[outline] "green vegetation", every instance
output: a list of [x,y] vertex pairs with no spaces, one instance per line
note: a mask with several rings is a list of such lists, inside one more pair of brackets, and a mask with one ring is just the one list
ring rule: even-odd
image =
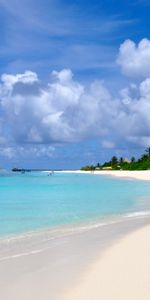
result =
[[82,167],[81,170],[89,171],[98,170],[137,170],[146,170],[150,169],[150,147],[146,149],[145,152],[140,158],[136,160],[135,157],[133,157],[129,160],[122,157],[120,158],[115,157],[117,156],[113,156],[111,160],[102,164],[98,163],[98,164],[94,166],[94,165]]

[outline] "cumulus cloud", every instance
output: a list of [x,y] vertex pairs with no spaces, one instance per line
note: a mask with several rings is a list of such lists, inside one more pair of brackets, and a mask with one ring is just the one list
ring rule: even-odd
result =
[[150,80],[148,77],[133,89],[132,86],[129,87],[124,90],[122,94],[122,98],[120,99],[122,103],[122,107],[118,114],[118,118],[116,120],[116,128],[118,128],[117,132],[119,135],[123,135],[126,140],[135,144],[141,145],[144,146],[149,146],[150,136],[150,84]]
[[115,148],[115,143],[109,140],[103,140],[102,143],[102,145],[104,148],[111,149]]
[[145,78],[150,76],[150,40],[146,39],[142,39],[136,46],[136,43],[131,40],[126,40],[120,47],[118,56],[117,61],[121,68],[123,73],[128,76],[130,77],[139,79],[140,78]]
[[11,146],[6,146],[0,147],[0,155],[9,159],[20,157],[24,158],[29,157],[37,157],[35,158],[42,157],[53,157],[55,151],[55,147],[51,146],[40,145],[36,145],[20,146],[13,145]]
[[31,85],[36,82],[38,82],[38,77],[36,73],[29,71],[24,72],[26,73],[13,75],[11,74],[3,74],[1,77],[2,84],[1,86],[2,92],[6,91],[6,94],[9,90],[10,92],[12,91],[14,86],[18,84],[16,83],[28,84],[26,85]]
[[59,72],[53,71],[51,75],[51,81],[43,87],[36,74],[28,71],[23,74],[13,75],[3,75],[0,87],[0,92],[2,116],[3,120],[7,120],[7,123],[3,124],[3,131],[7,133],[7,138],[10,143],[45,143],[70,142],[79,141],[87,137],[103,135],[107,133],[109,129],[108,123],[104,120],[111,120],[115,112],[114,107],[114,103],[108,91],[102,82],[93,82],[90,86],[86,87],[74,80],[71,70],[63,70]]
[[[65,69],[59,72],[54,70],[51,74],[50,81],[46,84],[42,83],[39,79],[37,74],[30,71],[20,74],[13,75],[7,74],[2,75],[0,86],[0,155],[6,156],[10,158],[15,156],[16,152],[14,146],[9,146],[16,144],[17,153],[20,155],[28,155],[28,153],[37,156],[45,156],[52,155],[52,149],[47,147],[52,147],[58,144],[77,142],[86,139],[96,137],[100,139],[102,147],[107,148],[112,148],[126,142],[145,146],[149,146],[150,138],[150,77],[146,77],[139,83],[131,83],[126,87],[118,92],[118,97],[114,98],[105,86],[104,82],[100,81],[95,81],[90,84],[86,85],[74,80],[71,70]],[[126,73],[130,72],[130,62],[126,68],[123,62],[123,54],[127,48],[133,51],[133,55],[128,57],[127,52],[125,56],[130,61],[135,56],[140,55],[142,47],[148,48],[147,42],[142,40],[137,47],[133,42],[127,41],[121,46],[118,61]],[[144,68],[140,60],[139,66],[132,70],[132,75],[137,74],[143,68],[144,75]],[[27,146],[21,146],[22,144]]]

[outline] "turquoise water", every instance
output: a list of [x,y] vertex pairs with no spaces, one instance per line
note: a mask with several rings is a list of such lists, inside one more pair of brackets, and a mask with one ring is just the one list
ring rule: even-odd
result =
[[150,183],[145,181],[127,180],[118,179],[107,176],[98,176],[86,174],[78,174],[54,173],[51,177],[46,173],[13,174],[0,176],[0,236],[15,234],[40,229],[49,228],[63,224],[77,223],[82,221],[97,220],[101,219],[105,217],[117,216],[136,212],[145,211],[150,209]]

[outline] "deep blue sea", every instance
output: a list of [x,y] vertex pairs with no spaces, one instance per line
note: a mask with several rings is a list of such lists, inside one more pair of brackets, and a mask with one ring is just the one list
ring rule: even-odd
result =
[[110,218],[116,216],[121,216],[144,213],[150,211],[150,182],[144,181],[120,179],[109,176],[86,174],[60,173],[55,172],[51,177],[46,173],[38,172],[32,173],[18,174],[13,173],[0,175],[0,236],[5,236],[29,232],[34,230],[52,228],[56,226],[63,225],[75,224],[83,222],[101,220],[104,218]]

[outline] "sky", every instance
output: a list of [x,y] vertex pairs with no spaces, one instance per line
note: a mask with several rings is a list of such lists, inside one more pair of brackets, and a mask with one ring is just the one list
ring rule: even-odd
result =
[[114,155],[126,157],[139,156],[150,143],[150,20],[149,16],[150,6],[150,0],[133,0],[128,1],[114,0],[73,0],[0,0],[0,36],[1,40],[0,47],[0,167],[6,168],[19,167],[28,168],[77,169],[84,165],[100,163],[110,159]]

